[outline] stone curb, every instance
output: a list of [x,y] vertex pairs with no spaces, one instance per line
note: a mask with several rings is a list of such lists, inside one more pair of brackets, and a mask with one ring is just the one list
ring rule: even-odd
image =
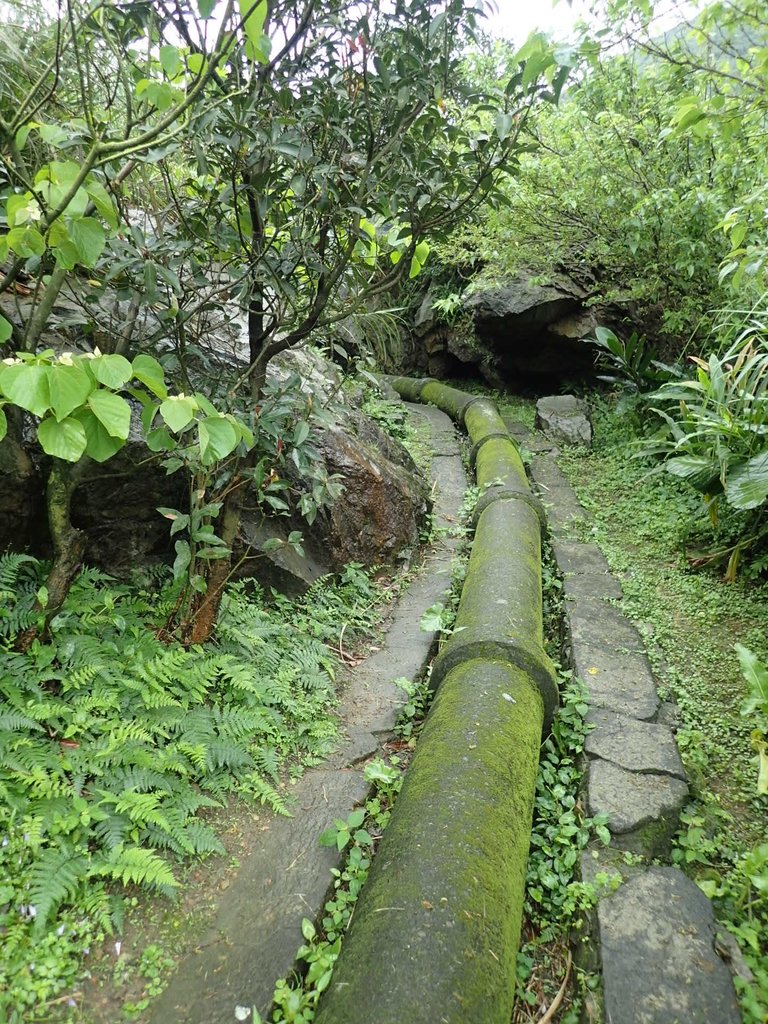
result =
[[520,455],[493,403],[434,381],[414,383],[397,377],[389,382],[402,397],[433,403],[465,426],[477,451],[477,486],[494,486],[497,480],[524,500],[492,500],[480,513],[453,633],[444,646],[435,669],[440,684],[390,821],[358,902],[329,987],[320,998],[315,1024],[436,1024],[508,1024],[512,1011],[534,793],[544,719],[552,713],[557,684],[542,645],[541,526]]
[[[639,633],[612,602],[623,594],[597,545],[574,539],[574,528],[590,519],[556,462],[556,450],[533,458],[532,479],[547,510],[554,555],[564,579],[566,634],[564,646],[567,660],[586,688],[590,709],[586,721],[593,727],[586,739],[586,801],[590,815],[605,814],[612,841],[608,851],[593,847],[582,860],[584,879],[594,878],[595,864],[603,863],[626,878],[616,891],[600,899],[590,931],[598,956],[584,946],[580,956],[602,972],[604,1020],[615,1024],[738,1024],[740,1017],[729,970],[715,950],[715,924],[710,900],[676,867],[648,867],[653,858],[668,858],[682,809],[688,798],[688,785],[672,730],[658,720],[660,704],[653,675]],[[636,854],[643,866],[627,870],[613,850]]]

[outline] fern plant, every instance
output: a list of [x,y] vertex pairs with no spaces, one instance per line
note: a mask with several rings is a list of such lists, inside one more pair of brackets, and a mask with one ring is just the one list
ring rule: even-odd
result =
[[[204,816],[232,794],[267,805],[278,814],[291,813],[280,779],[322,759],[334,746],[337,729],[334,713],[337,658],[328,645],[338,648],[342,626],[346,642],[374,625],[377,590],[359,567],[352,567],[335,583],[325,580],[296,603],[280,598],[269,604],[252,580],[230,587],[223,603],[217,644],[191,650],[164,638],[160,629],[176,599],[173,581],[160,579],[156,591],[116,582],[95,569],[84,569],[59,613],[52,619],[48,641],[36,640],[23,655],[12,648],[16,632],[25,629],[46,568],[27,555],[0,557],[0,799],[0,975],[11,980],[0,993],[0,1020],[22,1006],[24,1022],[43,1018],[45,1002],[73,980],[72,959],[97,930],[110,931],[121,922],[119,888],[134,885],[172,898],[178,887],[174,860],[205,857],[224,849]],[[67,963],[47,973],[46,986],[33,985],[29,967],[40,948],[64,928]]]

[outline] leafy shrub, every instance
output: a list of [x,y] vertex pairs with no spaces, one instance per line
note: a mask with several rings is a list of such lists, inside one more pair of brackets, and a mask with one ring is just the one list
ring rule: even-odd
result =
[[665,470],[687,482],[702,494],[713,523],[717,522],[718,506],[721,500],[743,515],[739,539],[724,554],[729,555],[728,578],[734,578],[743,552],[763,539],[767,531],[766,506],[768,498],[768,334],[748,326],[722,356],[712,355],[706,360],[693,356],[697,376],[664,385],[652,398],[660,404],[656,409],[664,424],[645,446],[646,451],[663,456]]

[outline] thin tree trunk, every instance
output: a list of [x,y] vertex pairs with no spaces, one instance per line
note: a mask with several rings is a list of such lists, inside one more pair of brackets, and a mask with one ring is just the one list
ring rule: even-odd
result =
[[49,529],[53,547],[53,559],[45,587],[47,597],[43,603],[36,602],[35,611],[45,616],[42,630],[37,626],[30,627],[18,637],[16,645],[19,650],[26,651],[40,634],[46,634],[52,620],[62,607],[82,564],[87,539],[84,532],[74,527],[71,521],[71,508],[72,496],[90,460],[83,456],[76,464],[72,465],[54,457],[46,489],[46,498]]

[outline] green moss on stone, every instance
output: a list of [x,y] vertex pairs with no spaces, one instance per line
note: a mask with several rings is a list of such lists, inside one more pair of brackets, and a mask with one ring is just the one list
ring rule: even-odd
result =
[[542,620],[540,529],[536,513],[524,503],[512,500],[496,502],[486,508],[478,521],[456,621],[455,630],[488,624],[496,626],[499,639],[522,638],[539,646],[543,643]]
[[475,467],[477,485],[481,490],[490,484],[502,481],[506,486],[523,490],[529,490],[525,468],[517,448],[512,440],[498,437],[494,437],[485,442],[477,452]]
[[403,1024],[432,1024],[439,1020],[454,1024],[508,1024],[511,1011],[543,708],[539,693],[523,672],[505,663],[470,661],[449,672],[437,694],[393,815],[361,897],[330,988],[321,1001],[316,1024]]
[[474,402],[466,408],[464,415],[464,425],[473,443],[476,443],[489,434],[500,433],[507,433],[505,425],[494,403],[488,400],[482,399]]

